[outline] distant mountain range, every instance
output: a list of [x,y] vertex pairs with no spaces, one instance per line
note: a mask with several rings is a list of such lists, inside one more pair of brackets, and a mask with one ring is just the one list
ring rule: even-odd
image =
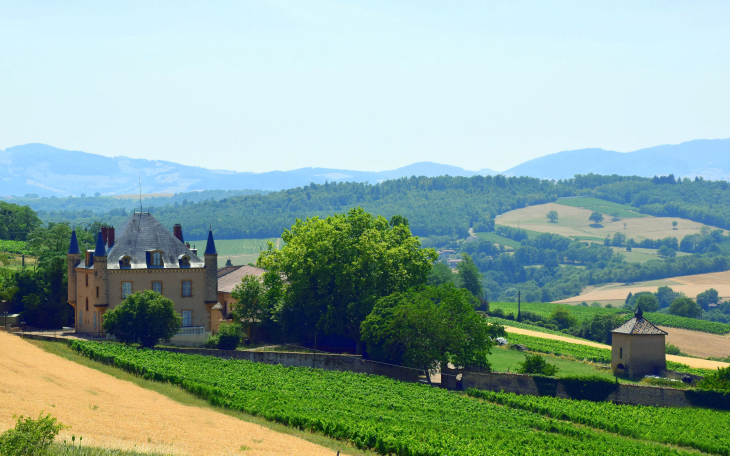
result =
[[658,175],[670,175],[693,178],[698,175],[711,180],[725,180],[730,178],[730,139],[716,139],[714,140],[695,140],[675,145],[662,145],[625,153],[594,148],[559,152],[534,159],[523,163],[504,172],[507,176],[529,176],[550,179],[566,179],[578,174],[592,173],[606,175],[612,174],[651,177]]
[[[402,177],[450,175],[454,176],[495,175],[496,171],[489,169],[470,171],[459,167],[428,162],[419,162],[394,170],[375,172],[321,168],[304,168],[288,171],[276,171],[261,173],[224,171],[183,165],[166,161],[110,157],[77,151],[69,151],[42,144],[29,144],[8,148],[0,152],[0,196],[35,194],[43,196],[93,195],[98,192],[103,195],[135,194],[139,190],[138,177],[142,179],[143,193],[171,193],[204,190],[233,190],[252,189],[273,191],[328,181],[378,182]],[[559,152],[528,161],[503,172],[507,176],[528,176],[551,179],[565,179],[588,173],[651,176],[671,174],[684,177],[702,176],[707,179],[726,179],[730,177],[730,139],[688,141],[678,145],[666,145],[625,153],[596,149],[587,149]]]

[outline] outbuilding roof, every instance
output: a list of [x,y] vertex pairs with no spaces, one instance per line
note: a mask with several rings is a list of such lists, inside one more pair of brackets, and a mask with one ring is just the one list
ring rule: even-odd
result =
[[248,275],[262,276],[266,270],[257,267],[245,265],[246,266],[236,266],[221,268],[218,274],[218,292],[231,293],[236,285],[241,283],[242,278]]
[[643,312],[638,305],[634,317],[619,327],[611,331],[614,333],[637,335],[667,335],[667,332],[660,329],[645,319],[643,317]]
[[113,246],[107,253],[108,269],[120,269],[120,261],[126,256],[130,256],[130,269],[148,269],[148,252],[157,250],[162,252],[164,269],[175,268],[180,268],[179,260],[183,255],[189,258],[190,268],[204,268],[204,262],[148,212],[135,212],[124,224],[121,228],[120,233],[116,238]]

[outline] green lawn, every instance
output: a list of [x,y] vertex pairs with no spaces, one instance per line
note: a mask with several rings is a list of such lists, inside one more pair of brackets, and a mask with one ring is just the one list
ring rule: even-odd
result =
[[[557,366],[559,370],[556,375],[559,377],[574,376],[590,376],[595,375],[613,380],[615,378],[612,372],[609,368],[604,368],[597,364],[591,364],[551,355],[544,354],[540,356],[543,356],[549,364]],[[524,361],[526,354],[517,350],[510,349],[503,347],[495,347],[488,358],[494,372],[517,372],[520,363]]]
[[638,209],[631,206],[616,203],[592,197],[587,197],[585,198],[564,198],[558,199],[555,203],[568,206],[578,207],[600,212],[604,214],[609,214],[618,213],[620,218],[628,218],[645,217],[645,215],[638,213]]
[[507,247],[513,248],[513,249],[518,247],[521,245],[520,242],[498,235],[494,232],[476,232],[475,234],[479,239],[496,244],[501,244]]

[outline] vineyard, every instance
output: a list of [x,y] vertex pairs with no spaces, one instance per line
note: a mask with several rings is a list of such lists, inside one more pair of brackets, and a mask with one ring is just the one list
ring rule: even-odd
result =
[[645,313],[645,318],[656,325],[672,327],[722,335],[730,332],[730,325],[723,323],[676,316],[662,313]]
[[[112,365],[152,380],[173,383],[215,405],[241,411],[293,427],[318,432],[330,437],[350,441],[359,448],[369,448],[381,454],[417,456],[498,454],[502,455],[529,454],[623,455],[684,454],[681,450],[663,444],[673,436],[668,431],[649,430],[640,437],[616,435],[624,428],[628,429],[637,422],[632,413],[652,415],[652,407],[636,407],[634,412],[624,414],[618,408],[610,432],[601,431],[599,417],[595,419],[597,430],[590,428],[593,422],[582,418],[578,411],[587,410],[588,405],[577,407],[574,420],[562,416],[555,418],[546,414],[480,401],[452,392],[419,384],[403,383],[385,377],[261,364],[243,361],[131,348],[123,345],[73,341],[71,347],[89,358]],[[706,448],[727,447],[727,435],[718,435],[727,429],[727,415],[709,411],[700,418],[700,411],[682,409],[668,415],[661,424],[686,446]],[[683,424],[699,419],[706,423],[698,427]],[[580,402],[565,400],[568,408]],[[712,424],[714,430],[704,430]]]
[[[548,319],[555,309],[565,309],[580,322],[590,319],[599,314],[629,313],[625,310],[617,308],[589,307],[568,305],[564,304],[542,303],[522,303],[520,306],[522,312],[527,311]],[[489,304],[490,308],[490,312],[500,308],[506,314],[513,313],[516,318],[518,311],[518,304],[515,302],[493,302]]]
[[[592,318],[596,315],[616,313],[624,315],[625,321],[633,317],[633,313],[620,308],[611,308],[578,306],[562,304],[544,303],[521,303],[521,310],[535,314],[545,318],[549,317],[555,309],[565,309],[581,323]],[[645,312],[644,317],[655,325],[672,327],[716,334],[723,334],[730,333],[730,325],[722,323],[676,316],[657,312]],[[490,313],[499,308],[506,314],[512,313],[516,318],[519,304],[511,302],[492,302],[490,306]],[[539,331],[536,326],[524,325],[525,328]],[[517,327],[512,322],[508,325]]]
[[668,408],[622,405],[618,405],[608,402],[595,402],[568,400],[547,396],[540,397],[498,392],[483,391],[470,389],[466,394],[486,401],[507,406],[514,409],[581,424],[593,428],[634,438],[694,448],[703,452],[730,456],[730,435],[727,431],[730,427],[730,413],[698,408]]
[[[525,345],[531,351],[557,355],[560,356],[570,356],[580,360],[584,360],[607,364],[611,364],[611,350],[601,348],[549,339],[544,339],[532,336],[510,333],[508,339],[510,343]],[[683,364],[667,361],[667,368],[679,372],[703,376],[707,375],[709,371],[705,369],[691,368]]]

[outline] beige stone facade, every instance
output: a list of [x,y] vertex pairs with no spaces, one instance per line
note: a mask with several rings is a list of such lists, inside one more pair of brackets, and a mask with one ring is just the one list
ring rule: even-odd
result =
[[632,378],[638,378],[647,375],[662,375],[666,370],[665,338],[667,333],[661,330],[643,318],[643,313],[639,307],[633,318],[620,327],[612,331],[612,370],[618,375],[626,375]]
[[74,231],[68,256],[69,281],[68,292],[68,302],[75,309],[76,332],[103,335],[102,322],[104,313],[122,303],[128,294],[146,290],[157,291],[174,302],[176,311],[183,316],[183,328],[181,335],[189,336],[211,332],[211,314],[218,320],[218,312],[211,309],[217,304],[217,256],[211,233],[204,261],[197,257],[197,253],[183,242],[181,231],[176,225],[176,236],[167,230],[148,213],[135,213],[125,225],[119,236],[115,239],[113,227],[106,235],[98,234],[96,250],[79,253]]

